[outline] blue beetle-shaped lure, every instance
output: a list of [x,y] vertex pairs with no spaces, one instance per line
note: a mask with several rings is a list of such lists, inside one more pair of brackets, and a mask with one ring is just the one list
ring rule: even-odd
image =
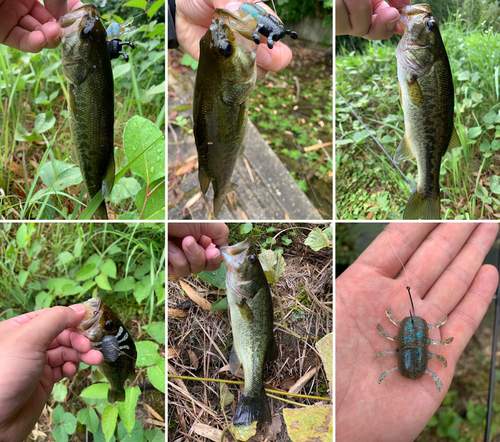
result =
[[[380,384],[387,375],[394,371],[399,371],[401,375],[407,378],[415,380],[422,378],[426,374],[430,375],[434,380],[439,391],[442,389],[442,383],[438,376],[427,368],[428,359],[437,359],[442,362],[446,369],[447,363],[446,358],[428,351],[429,345],[448,345],[453,341],[453,337],[443,340],[433,340],[429,338],[428,331],[432,329],[437,328],[445,324],[448,316],[444,316],[441,320],[434,324],[428,324],[423,318],[415,316],[410,311],[410,316],[404,318],[400,323],[394,318],[389,305],[386,312],[387,316],[391,322],[399,328],[397,336],[392,336],[385,332],[380,324],[377,325],[377,330],[379,334],[388,339],[396,342],[397,346],[396,350],[381,351],[376,354],[375,359],[389,354],[397,356],[398,360],[398,365],[387,370],[380,375],[378,383]],[[409,293],[411,300],[410,288],[406,287]]]

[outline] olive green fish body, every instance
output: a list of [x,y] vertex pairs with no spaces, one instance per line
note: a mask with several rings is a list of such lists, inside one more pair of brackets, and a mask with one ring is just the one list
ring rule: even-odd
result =
[[270,424],[272,419],[263,384],[263,369],[265,360],[274,360],[277,356],[277,348],[273,333],[273,308],[271,295],[267,281],[257,256],[252,253],[248,240],[230,247],[228,246],[220,248],[224,260],[227,266],[226,280],[228,301],[234,342],[229,361],[231,371],[234,375],[242,364],[245,378],[244,389],[233,419],[233,426],[247,426],[254,422]]
[[[232,29],[235,20],[242,21],[227,10],[217,9],[213,12],[215,17],[210,27],[200,41],[200,57],[194,91],[193,115],[195,140],[198,152],[199,166],[199,178],[202,192],[206,193],[211,181],[214,189],[214,213],[217,217],[222,206],[224,195],[236,186],[230,182],[237,158],[243,151],[243,141],[247,127],[248,99],[255,84],[257,71],[255,62],[257,46],[251,39]],[[241,26],[251,27],[248,23]]]
[[84,319],[76,328],[89,339],[93,348],[102,352],[103,360],[98,368],[107,379],[110,385],[108,392],[108,402],[113,403],[117,401],[123,402],[125,398],[124,384],[127,379],[135,376],[135,364],[137,356],[136,348],[132,337],[122,322],[110,308],[99,298],[92,298],[84,303],[86,311]]
[[[72,158],[80,167],[90,201],[99,191],[105,197],[109,196],[113,187],[115,174],[114,151],[114,86],[112,68],[106,41],[106,32],[99,18],[97,9],[91,5],[83,5],[62,17],[59,22],[62,28],[62,44],[63,52],[62,63],[64,75],[67,77],[69,98],[68,105],[69,120],[74,146]],[[104,200],[96,213],[100,218],[108,219]]]
[[415,156],[417,161],[418,181],[416,189],[410,198],[404,213],[404,219],[440,219],[440,187],[439,183],[441,160],[449,146],[455,147],[460,145],[453,123],[454,115],[454,96],[453,83],[450,65],[437,23],[428,5],[423,4],[404,7],[400,12],[400,22],[405,31],[396,51],[398,62],[398,75],[401,103],[404,113],[405,135],[398,148],[394,158],[397,163]]

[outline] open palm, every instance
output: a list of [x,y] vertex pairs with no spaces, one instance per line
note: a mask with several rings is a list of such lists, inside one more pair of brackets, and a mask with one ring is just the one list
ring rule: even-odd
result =
[[[336,280],[336,433],[338,441],[360,440],[369,441],[397,441],[414,440],[423,429],[439,406],[449,388],[458,359],[484,316],[498,284],[498,271],[492,266],[482,264],[495,239],[498,229],[498,224],[466,224],[392,223],[375,240],[358,259]],[[378,380],[381,373],[397,365],[396,356],[387,355],[375,361],[376,352],[384,350],[395,350],[396,344],[377,333],[377,323],[390,335],[395,336],[399,329],[386,317],[386,310],[389,305],[396,320],[400,321],[408,315],[411,305],[406,288],[407,278],[397,255],[405,265],[415,308],[415,315],[424,318],[429,325],[448,315],[448,322],[440,328],[429,331],[430,338],[436,340],[455,338],[448,346],[433,345],[428,348],[430,352],[444,356],[448,362],[447,369],[437,360],[431,359],[428,366],[442,381],[443,387],[440,393],[433,379],[427,375],[417,381],[404,378],[397,372],[389,374],[379,386]]]

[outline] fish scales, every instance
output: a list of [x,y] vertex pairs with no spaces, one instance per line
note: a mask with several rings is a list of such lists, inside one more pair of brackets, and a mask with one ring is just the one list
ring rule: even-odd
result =
[[242,395],[235,412],[233,420],[233,426],[248,426],[254,422],[262,424],[270,424],[272,420],[271,413],[263,385],[263,372],[264,362],[276,359],[278,352],[273,333],[273,308],[271,295],[265,274],[256,255],[252,253],[248,239],[238,244],[220,248],[224,260],[227,266],[226,281],[229,309],[233,334],[233,347],[231,351],[229,364],[232,374],[236,373],[241,365],[243,366],[245,381]]
[[230,180],[238,157],[244,152],[243,141],[246,132],[249,97],[257,79],[256,58],[257,44],[237,31],[232,29],[236,20],[242,28],[254,29],[230,12],[222,9],[215,9],[212,24],[200,41],[200,57],[194,89],[193,113],[195,142],[198,150],[199,168],[199,177],[202,193],[206,193],[212,181],[214,192],[214,216],[219,216],[225,194],[236,187]]
[[411,196],[403,216],[404,219],[440,219],[440,187],[439,183],[441,160],[449,147],[457,147],[461,145],[454,127],[454,91],[450,65],[437,23],[427,4],[407,6],[400,11],[400,22],[405,31],[396,51],[398,63],[398,75],[401,104],[404,112],[405,134],[396,152],[394,159],[398,163],[415,156],[417,161],[418,179],[416,190]]
[[[114,151],[114,83],[111,63],[107,46],[106,32],[99,18],[97,8],[91,5],[84,5],[61,17],[63,55],[62,62],[63,71],[68,81],[69,100],[68,105],[69,120],[73,141],[72,159],[79,165],[90,201],[99,191],[105,197],[109,196],[113,187],[115,174]],[[96,215],[103,219],[108,219],[104,200],[96,211]]]

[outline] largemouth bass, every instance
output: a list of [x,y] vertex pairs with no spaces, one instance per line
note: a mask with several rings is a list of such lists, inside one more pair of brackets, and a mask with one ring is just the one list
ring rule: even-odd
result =
[[265,360],[271,361],[277,358],[278,352],[276,343],[273,334],[273,308],[271,295],[266,277],[257,256],[252,252],[248,239],[233,246],[219,247],[227,267],[226,279],[228,303],[233,333],[233,345],[229,361],[230,369],[233,374],[243,365],[245,379],[243,392],[240,401],[237,406],[233,420],[233,426],[247,426],[254,422],[270,424],[272,420],[269,406],[263,385],[263,368]]
[[135,365],[137,354],[135,345],[129,332],[117,316],[100,298],[96,297],[84,302],[85,310],[85,315],[83,320],[76,328],[90,340],[92,348],[101,351],[103,355],[103,362],[97,367],[107,379],[110,385],[108,392],[108,402],[113,403],[117,401],[123,402],[125,398],[124,384],[127,379],[135,375]]
[[449,147],[457,147],[461,145],[453,124],[454,114],[454,91],[451,70],[446,51],[442,40],[437,22],[427,3],[405,7],[400,10],[399,23],[404,30],[404,34],[396,50],[398,65],[398,76],[401,105],[404,112],[405,134],[394,156],[394,160],[398,163],[416,156],[417,161],[418,181],[416,189],[411,196],[403,215],[403,219],[440,219],[440,187],[439,183],[441,160]]
[[243,140],[246,131],[249,96],[254,87],[257,76],[256,61],[257,44],[251,39],[255,27],[225,9],[215,9],[211,25],[200,41],[200,57],[194,89],[193,115],[195,140],[198,152],[199,170],[199,179],[202,191],[205,195],[212,181],[214,192],[214,214],[217,218],[222,206],[224,195],[237,186],[230,182],[237,158],[243,151]]
[[[60,18],[59,23],[62,29],[62,64],[63,72],[68,81],[68,113],[74,148],[71,155],[74,162],[79,165],[87,191],[89,201],[100,191],[104,197],[109,196],[113,187],[115,174],[114,149],[114,84],[111,63],[106,40],[106,32],[99,18],[97,8],[92,5],[83,5]],[[104,200],[95,213],[100,219],[108,219]]]

